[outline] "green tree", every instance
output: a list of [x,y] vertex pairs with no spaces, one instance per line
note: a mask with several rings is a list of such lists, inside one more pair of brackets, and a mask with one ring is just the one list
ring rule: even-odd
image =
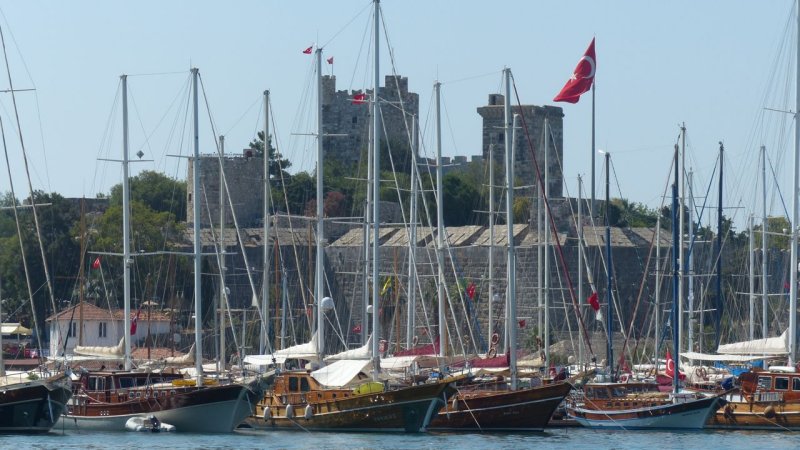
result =
[[[131,202],[139,201],[154,211],[172,213],[178,221],[186,221],[186,205],[187,195],[185,182],[176,180],[156,171],[144,171],[129,179]],[[112,187],[110,197],[110,206],[122,206],[122,185],[118,184]]]

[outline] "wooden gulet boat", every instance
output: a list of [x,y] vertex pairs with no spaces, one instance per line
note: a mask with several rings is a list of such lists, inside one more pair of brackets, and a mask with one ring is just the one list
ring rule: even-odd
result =
[[50,378],[13,383],[0,386],[0,433],[48,433],[57,422],[64,410],[71,395],[70,380],[66,374],[50,377]]
[[353,389],[322,387],[307,371],[293,371],[277,374],[272,388],[256,406],[256,414],[247,419],[246,424],[257,428],[335,431],[423,432],[439,410],[455,392],[451,380],[385,390],[383,382],[367,382]]
[[784,367],[766,371],[751,371],[739,375],[740,392],[727,394],[725,398],[728,403],[717,411],[710,419],[708,423],[708,428],[731,429],[785,430],[800,431],[800,372],[796,368]]
[[251,405],[257,401],[259,395],[249,387],[241,384],[220,385],[208,380],[208,385],[197,387],[194,380],[184,380],[182,375],[124,371],[84,372],[74,386],[74,396],[62,418],[65,428],[98,431],[124,431],[126,422],[135,417],[155,416],[161,422],[174,425],[179,432],[223,433],[232,431],[252,412]]

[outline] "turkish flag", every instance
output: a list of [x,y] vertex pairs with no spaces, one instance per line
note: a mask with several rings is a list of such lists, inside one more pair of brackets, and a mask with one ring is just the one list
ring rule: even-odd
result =
[[600,307],[599,301],[598,300],[598,296],[597,292],[593,292],[588,299],[588,303],[595,312],[599,311]]
[[473,282],[467,287],[466,292],[470,300],[474,300],[475,293],[476,287],[475,283]]
[[326,60],[328,64],[332,65],[334,62],[334,57],[329,57],[331,58],[327,58],[327,60]]
[[131,322],[130,329],[130,333],[131,335],[135,335],[137,330],[137,323],[142,309],[138,309],[136,314],[132,321]]
[[525,328],[526,324],[526,320],[524,319],[520,319],[522,320],[518,320],[518,324],[520,328]]
[[581,95],[586,92],[592,87],[596,71],[595,44],[595,39],[593,38],[583,57],[579,61],[572,75],[558,94],[552,101],[559,102],[577,103]]
[[305,54],[311,54],[312,52],[313,46],[310,46],[304,50],[303,51],[302,53]]
[[356,324],[352,329],[352,333],[357,334],[361,333],[362,332],[362,328],[361,324]]
[[101,265],[101,261],[99,255],[93,262],[91,266],[92,269],[99,269]]
[[[667,350],[666,355],[666,368],[665,372],[668,377],[673,378],[674,376],[674,370],[675,364],[671,354],[669,350]],[[679,379],[684,380],[686,375],[679,371]]]
[[352,100],[352,104],[362,104],[366,103],[366,94],[364,93],[357,93],[359,94],[354,94]]

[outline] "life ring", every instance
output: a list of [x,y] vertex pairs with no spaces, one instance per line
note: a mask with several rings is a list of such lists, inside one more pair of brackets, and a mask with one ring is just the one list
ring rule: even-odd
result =
[[492,346],[487,353],[487,358],[492,358],[496,357],[497,353],[497,348],[494,346]]
[[419,337],[415,335],[412,340],[412,346],[416,346],[418,343]]
[[695,374],[700,378],[705,379],[703,380],[707,379],[707,372],[705,368],[701,367],[695,369]]
[[491,339],[491,343],[493,346],[497,344],[498,343],[500,338],[499,334],[495,332],[495,333],[492,334]]
[[629,374],[625,373],[623,374],[621,374],[619,380],[620,383],[627,383],[629,380]]
[[386,352],[388,345],[387,341],[383,339],[382,338],[379,342],[379,349],[378,347],[380,353]]

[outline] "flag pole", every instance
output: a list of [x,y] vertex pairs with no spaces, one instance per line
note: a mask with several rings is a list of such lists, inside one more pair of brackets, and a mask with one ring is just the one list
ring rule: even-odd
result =
[[595,82],[593,79],[592,86],[592,103],[591,126],[591,201],[591,217],[595,217],[595,152],[596,154],[595,143]]

